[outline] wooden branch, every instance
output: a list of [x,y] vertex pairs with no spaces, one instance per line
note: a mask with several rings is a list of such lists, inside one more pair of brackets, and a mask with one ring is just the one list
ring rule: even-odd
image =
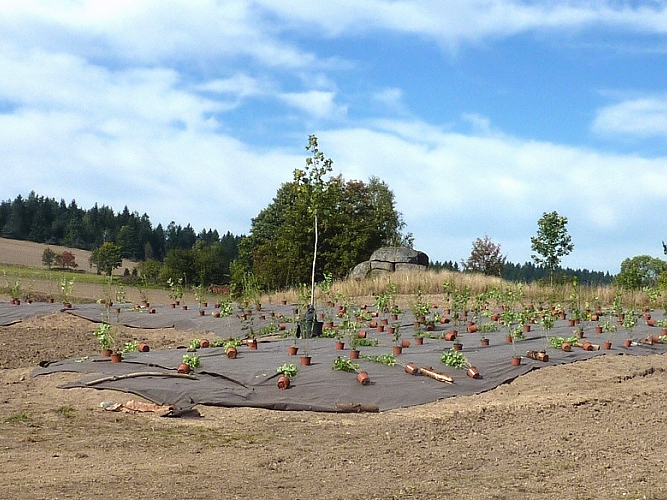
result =
[[438,381],[450,384],[454,384],[454,379],[446,374],[439,372],[435,370],[431,367],[421,367],[419,370],[422,375],[432,378]]
[[168,372],[136,372],[134,373],[119,375],[107,376],[84,383],[87,386],[91,386],[106,382],[110,382],[120,380],[141,377],[150,376],[165,377],[184,378],[192,380],[199,380],[193,375]]

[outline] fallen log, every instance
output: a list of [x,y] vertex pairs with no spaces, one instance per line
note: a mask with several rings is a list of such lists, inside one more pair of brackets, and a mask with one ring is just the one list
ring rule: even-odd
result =
[[446,374],[439,372],[435,370],[431,367],[421,367],[419,370],[422,375],[432,378],[438,381],[450,384],[454,384],[454,379]]

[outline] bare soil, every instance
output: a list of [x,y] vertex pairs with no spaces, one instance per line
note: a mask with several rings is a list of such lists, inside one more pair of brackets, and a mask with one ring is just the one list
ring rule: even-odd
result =
[[[5,499],[102,498],[372,499],[482,499],[569,498],[586,499],[667,498],[667,424],[663,413],[666,406],[667,360],[664,356],[601,356],[586,362],[541,369],[485,394],[444,400],[430,404],[378,414],[327,414],[199,407],[201,418],[169,419],[150,413],[129,414],[104,411],[99,404],[104,401],[123,403],[136,397],[118,392],[89,389],[58,389],[59,385],[78,378],[77,373],[30,377],[38,361],[83,356],[97,351],[93,324],[67,314],[57,313],[0,329],[0,490]],[[178,331],[127,329],[124,336],[148,341],[154,349],[185,344],[192,334]]]

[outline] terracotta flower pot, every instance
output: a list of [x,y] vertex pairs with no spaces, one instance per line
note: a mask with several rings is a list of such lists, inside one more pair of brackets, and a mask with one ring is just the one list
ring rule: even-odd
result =
[[357,374],[357,381],[362,385],[368,385],[370,382],[370,378],[367,372],[366,371],[362,371]]
[[561,345],[561,349],[566,352],[570,352],[572,348],[571,344],[567,342],[563,342]]
[[489,340],[488,338],[485,338],[480,340],[480,346],[484,347],[489,346],[490,341]]
[[[466,374],[471,378],[476,379],[477,379],[481,378],[480,374],[477,368],[473,366],[470,366],[467,370]],[[520,362],[520,357],[519,360]]]
[[277,383],[277,387],[281,390],[285,390],[289,388],[290,386],[290,378],[284,375],[282,375],[278,378]]
[[409,363],[405,365],[405,372],[412,375],[416,375],[420,372],[416,364],[412,362]]
[[409,340],[405,339],[404,338],[401,342],[401,347],[404,348],[409,348],[411,344]]
[[359,357],[360,351],[356,350],[357,349],[352,349],[351,351],[350,349],[349,358],[352,359],[359,359]]
[[231,346],[226,349],[226,356],[230,359],[235,359],[237,356],[238,352],[236,348]]
[[415,337],[415,344],[418,345],[423,345],[424,341],[424,338],[422,337]]
[[258,342],[256,338],[251,338],[253,339],[247,339],[246,344],[249,348],[251,350],[257,350],[258,348]]
[[154,308],[150,308],[148,312],[150,313],[148,314],[154,314],[156,313],[156,309]]
[[531,325],[529,324],[523,326],[523,332],[525,333],[529,333],[531,330]]
[[476,333],[478,330],[478,326],[474,324],[470,325],[468,325],[467,328],[468,333]]
[[398,321],[399,317],[399,315],[397,314],[392,314],[391,316],[391,320],[394,321]]
[[602,334],[603,332],[603,328],[600,326],[596,326],[595,329],[595,333],[598,334]]
[[490,317],[491,321],[498,321],[500,317],[500,314],[498,313],[493,313]]
[[574,319],[570,319],[569,321],[568,319],[568,326],[570,327],[574,327],[575,325],[575,321]]
[[660,343],[660,336],[658,335],[652,335],[652,342],[655,343]]
[[209,348],[210,346],[210,341],[207,339],[201,339],[200,342],[200,348]]
[[344,350],[344,342],[340,341],[337,341],[335,344],[335,349],[338,350]]
[[301,356],[300,360],[300,364],[303,366],[307,366],[311,365],[311,356]]
[[293,345],[288,347],[288,355],[293,356],[297,354],[298,352],[298,347]]
[[511,359],[511,365],[517,367],[515,366],[520,366],[521,362],[521,357],[515,356],[514,355]]
[[215,311],[211,313],[214,318],[220,318],[221,314],[220,315],[220,311]]
[[376,320],[371,320],[369,323],[369,327],[371,328],[375,328],[379,325],[378,324]]
[[367,334],[368,333],[364,330],[359,330],[357,334],[358,338],[366,338]]
[[402,348],[399,344],[398,346],[393,346],[393,351],[392,351],[394,356],[397,356],[402,354]]
[[384,332],[384,325],[380,324],[379,323],[376,327],[377,332]]
[[463,347],[463,344],[461,343],[456,343],[451,347],[456,351],[461,351]]
[[181,305],[182,310],[186,311],[188,308],[188,306],[187,305],[183,305],[182,307]]
[[585,342],[582,347],[583,349],[587,351],[591,351],[594,350],[593,345],[591,342]]
[[138,344],[138,351],[141,352],[149,352],[150,350],[148,343],[142,342]]
[[109,357],[111,356],[113,351],[110,349],[102,349],[101,354],[105,357]]
[[631,339],[625,339],[623,343],[624,347],[628,348],[631,347],[632,342]]
[[176,304],[175,302],[170,304],[170,308],[174,309],[176,308]]
[[444,337],[444,340],[447,341],[453,341],[455,340],[457,336],[457,332],[455,331],[451,331],[447,333],[446,333]]
[[391,335],[393,335],[395,332],[395,327],[391,326],[390,325],[387,329],[387,333]]
[[114,363],[120,363],[122,360],[122,354],[120,353],[115,353],[111,354],[111,362]]
[[179,365],[177,371],[182,374],[189,374],[191,370],[188,364],[183,363]]
[[608,350],[610,350],[612,345],[613,344],[609,341],[605,341],[603,344],[603,349]]
[[508,344],[512,343],[513,340],[511,335],[506,335],[505,340],[506,343]]
[[647,319],[646,322],[647,326],[651,327],[655,327],[656,325],[656,321],[653,319]]

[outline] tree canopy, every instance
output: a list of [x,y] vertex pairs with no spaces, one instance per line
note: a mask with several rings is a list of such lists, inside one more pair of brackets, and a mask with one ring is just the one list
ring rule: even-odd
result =
[[560,263],[561,258],[571,253],[574,247],[571,241],[571,237],[568,233],[566,227],[568,219],[554,211],[550,213],[543,213],[543,215],[538,221],[538,229],[537,236],[531,238],[531,250],[537,253],[531,255],[531,258],[538,264],[542,264],[550,270],[550,275],[552,275],[554,270]]
[[[250,234],[239,242],[239,256],[234,265],[232,282],[240,284],[245,273],[252,272],[265,289],[275,289],[310,282],[315,236],[314,215],[317,214],[318,242],[315,275],[319,282],[326,273],[338,278],[343,277],[358,263],[368,259],[375,250],[386,245],[407,244],[411,243],[411,235],[402,233],[405,227],[401,213],[396,210],[394,195],[387,185],[376,177],[371,177],[368,182],[344,179],[341,175],[322,178],[331,168],[322,157],[308,157],[306,170],[295,169],[292,181],[280,185],[273,201],[252,220]],[[308,174],[310,168],[319,168],[317,179]],[[314,154],[321,154],[318,149]]]

